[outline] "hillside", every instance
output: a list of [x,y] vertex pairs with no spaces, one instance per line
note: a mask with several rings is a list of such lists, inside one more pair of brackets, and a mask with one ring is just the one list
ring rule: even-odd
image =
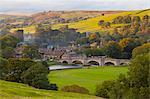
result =
[[[100,16],[86,20],[81,21],[77,22],[62,24],[53,25],[52,29],[53,27],[53,29],[57,29],[65,25],[67,25],[70,27],[68,28],[73,28],[77,29],[77,31],[82,33],[83,32],[103,32],[108,30],[106,28],[105,30],[103,29],[99,26],[98,27],[98,23],[101,19],[102,20],[109,22],[113,22],[111,21],[118,16],[128,16],[126,15],[135,16],[139,16],[141,17],[145,15],[150,15],[150,9],[146,9],[148,10],[140,10],[130,11],[124,12],[113,14],[109,14],[104,16]],[[112,24],[112,27],[122,26],[125,24]],[[112,28],[109,28],[108,31],[111,31]]]
[[[21,28],[15,28],[11,29],[11,33],[12,32],[18,29],[24,29],[25,33],[35,33],[35,26],[37,23],[44,24],[46,25],[44,26],[51,26],[53,30],[54,29],[58,29],[64,26],[68,25],[69,28],[73,28],[78,30],[77,31],[81,33],[85,32],[89,32],[93,33],[96,32],[100,32],[102,33],[107,31],[111,32],[112,31],[114,27],[123,26],[127,25],[125,24],[111,24],[111,27],[109,28],[105,28],[105,29],[99,26],[98,23],[101,20],[103,20],[107,22],[112,22],[114,18],[115,18],[119,16],[128,16],[126,15],[134,16],[138,16],[143,17],[145,15],[150,15],[150,9],[146,9],[148,10],[143,10],[125,11],[72,11],[68,12],[58,11],[43,12],[35,14],[34,13],[31,17],[32,21],[34,20],[35,23],[31,25]],[[68,21],[70,22],[57,22],[60,21],[65,21],[63,20]],[[104,14],[104,16],[101,15]]]
[[46,12],[42,12],[38,13],[32,15],[31,18],[36,21],[42,21],[47,20],[54,17],[57,18],[58,17],[66,19],[69,19],[77,17],[85,17],[85,18],[98,16],[102,14],[107,14],[105,15],[110,14],[112,14],[121,12],[123,11],[50,11]]
[[43,98],[50,99],[101,99],[101,98],[93,96],[82,94],[72,93],[60,92],[52,91],[36,89],[32,87],[30,87],[24,84],[22,84],[11,82],[4,81],[0,80],[0,98],[5,99],[9,99],[13,97],[13,99],[22,99],[27,98],[38,99],[42,99],[40,98],[45,99]]
[[18,29],[22,29],[26,32],[24,33],[35,33],[35,25],[41,23],[39,24],[44,24],[50,26],[48,25],[59,23],[64,23],[65,20],[65,24],[67,22],[71,23],[69,22],[74,22],[83,20],[92,18],[97,16],[101,16],[103,14],[107,15],[112,14],[114,14],[119,13],[124,11],[49,11],[47,12],[42,12],[34,14],[27,18],[30,20],[29,23],[31,22],[33,24],[31,25],[20,28],[13,28],[9,31],[12,32],[13,32]]

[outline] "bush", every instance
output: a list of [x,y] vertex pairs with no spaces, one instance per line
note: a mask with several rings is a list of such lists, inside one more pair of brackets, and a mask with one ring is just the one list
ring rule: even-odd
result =
[[61,89],[62,91],[67,92],[72,92],[85,94],[89,94],[89,92],[86,88],[78,86],[79,85],[73,85],[69,86],[66,86]]
[[58,86],[55,84],[50,84],[49,88],[50,90],[54,90],[57,91],[58,90]]
[[104,81],[101,85],[97,85],[96,90],[96,96],[107,98],[109,98],[109,93],[112,88],[113,87],[115,82],[113,81]]

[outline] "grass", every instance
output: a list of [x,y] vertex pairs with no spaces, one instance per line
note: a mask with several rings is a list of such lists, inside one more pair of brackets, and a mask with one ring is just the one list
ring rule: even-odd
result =
[[25,34],[30,33],[32,34],[36,32],[36,28],[33,24],[32,26],[30,26],[22,28],[14,28],[9,31],[12,32],[13,32],[19,29],[23,29]]
[[102,99],[100,98],[95,96],[83,94],[74,93],[70,93],[57,91],[53,91],[38,89],[36,89],[32,87],[26,86],[28,85],[12,82],[4,81],[0,80],[0,99]]
[[128,67],[92,67],[88,69],[83,68],[85,69],[79,69],[63,70],[55,71],[51,71],[49,75],[49,79],[51,83],[56,83],[60,89],[64,86],[69,85],[76,84],[83,87],[87,88],[90,92],[92,94],[94,94],[96,86],[96,85],[101,83],[106,80],[113,80],[117,78],[120,73],[124,73],[123,74],[127,73],[128,69]]
[[[57,24],[52,27],[54,29],[58,29],[63,26],[66,25],[70,26],[69,27],[69,28],[73,28],[77,29],[77,31],[82,33],[85,32],[102,32],[100,31],[105,30],[99,26],[98,27],[98,22],[101,20],[103,20],[107,22],[112,22],[112,20],[118,16],[125,16],[129,15],[134,16],[138,16],[143,17],[145,15],[150,15],[150,9],[147,10],[138,10],[132,11],[122,12],[120,13],[107,15],[103,16],[99,16],[95,18],[92,18],[90,19],[77,22],[70,23],[64,24]],[[113,24],[111,28],[115,28],[113,26]],[[124,25],[119,25],[122,26]]]

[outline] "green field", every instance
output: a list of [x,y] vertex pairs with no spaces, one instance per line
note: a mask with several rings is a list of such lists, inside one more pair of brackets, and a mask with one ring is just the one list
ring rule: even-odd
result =
[[32,87],[30,87],[24,84],[22,84],[11,82],[4,81],[0,80],[0,99],[101,99],[101,98],[89,95],[74,93],[60,92],[59,90],[58,92],[54,91],[50,91],[46,90],[36,89]]
[[51,71],[49,75],[49,79],[51,83],[56,83],[60,89],[61,88],[64,86],[69,85],[76,84],[83,87],[87,88],[90,92],[92,94],[94,94],[95,90],[97,84],[101,83],[106,80],[112,80],[117,78],[120,73],[124,73],[123,74],[127,73],[128,69],[128,67],[92,67],[88,69],[82,68],[84,69],[79,69],[63,70],[55,71]]

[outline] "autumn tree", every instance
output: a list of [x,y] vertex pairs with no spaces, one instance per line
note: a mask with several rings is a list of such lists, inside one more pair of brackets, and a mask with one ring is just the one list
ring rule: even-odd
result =
[[112,58],[120,58],[121,54],[121,47],[120,46],[117,42],[111,41],[105,46],[104,50],[106,55]]
[[137,40],[132,38],[125,38],[121,40],[120,39],[119,45],[121,46],[124,56],[123,54],[123,58],[131,58],[132,56],[132,50],[136,47],[140,45],[140,41]]
[[138,55],[144,54],[148,53],[146,54],[150,54],[150,43],[145,43],[147,44],[144,44],[133,49],[132,56],[134,58]]

